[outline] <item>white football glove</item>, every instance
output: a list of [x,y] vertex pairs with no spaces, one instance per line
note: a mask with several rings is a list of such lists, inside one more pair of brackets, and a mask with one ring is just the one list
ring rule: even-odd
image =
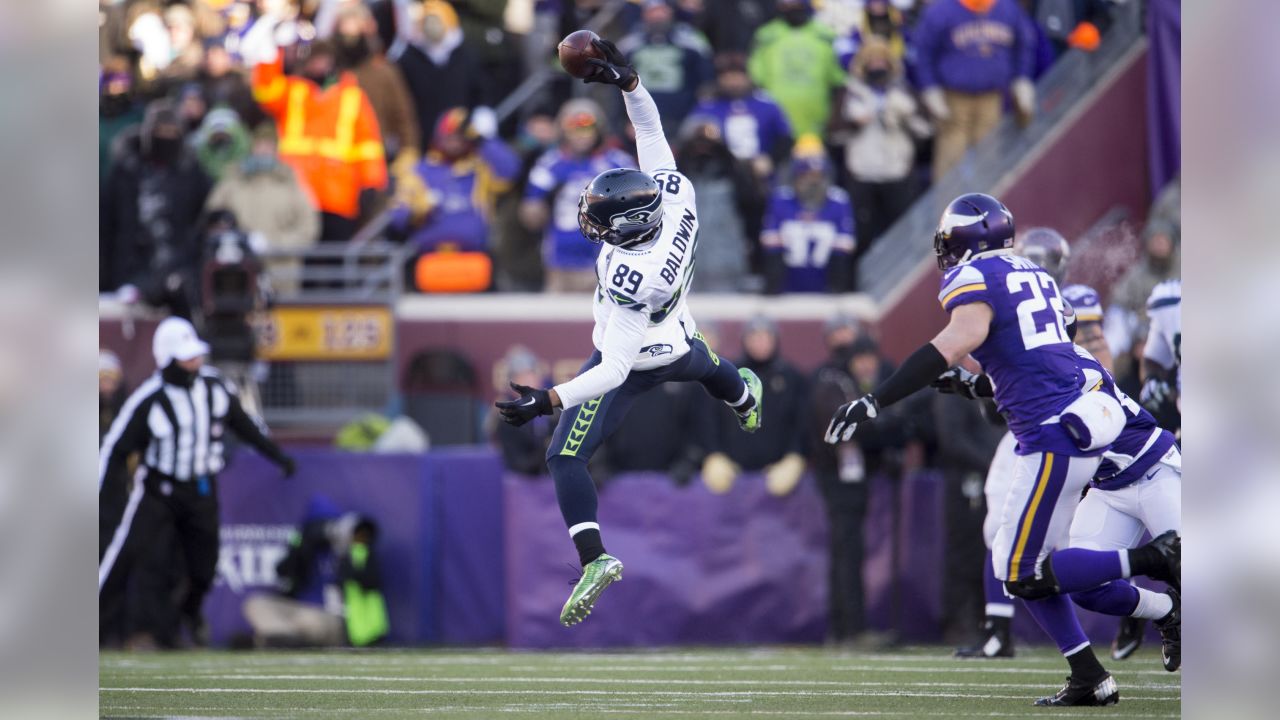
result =
[[1029,78],[1021,77],[1016,79],[1011,83],[1010,92],[1017,110],[1023,117],[1030,118],[1034,116],[1036,108],[1036,87]]
[[247,67],[252,67],[259,64],[270,64],[276,61],[278,49],[275,33],[279,20],[270,14],[266,14],[259,18],[240,41],[239,54]]
[[943,90],[939,87],[934,86],[925,90],[922,95],[922,101],[925,106],[933,118],[938,121],[944,121],[949,118],[950,113]]
[[470,121],[470,128],[476,135],[482,138],[489,139],[496,136],[498,129],[498,122],[496,114],[493,109],[486,106],[478,106],[472,111]]
[[854,401],[843,405],[835,412],[824,436],[824,441],[829,444],[836,444],[850,439],[854,433],[858,424],[876,418],[879,410],[879,405],[873,395],[868,394]]

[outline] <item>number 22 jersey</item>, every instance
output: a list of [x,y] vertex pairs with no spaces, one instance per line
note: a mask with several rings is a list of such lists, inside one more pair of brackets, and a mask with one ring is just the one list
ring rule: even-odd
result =
[[688,178],[674,170],[660,170],[652,173],[662,192],[662,224],[654,241],[634,249],[604,246],[596,260],[597,287],[593,304],[593,345],[603,351],[604,332],[614,312],[641,312],[647,317],[648,325],[643,344],[632,368],[641,371],[665,366],[689,352],[689,340],[697,330],[686,304],[694,269],[699,224],[696,213],[694,189]]
[[1017,453],[1055,452],[1070,456],[1097,455],[1102,451],[1085,452],[1077,449],[1057,416],[1080,395],[1084,377],[1080,359],[1068,337],[1064,322],[1064,306],[1056,283],[1049,274],[1029,260],[1005,250],[975,258],[944,273],[938,300],[947,312],[967,303],[982,302],[992,307],[993,315],[987,338],[972,354],[992,381],[997,407],[1006,418],[1010,430],[1018,442]]

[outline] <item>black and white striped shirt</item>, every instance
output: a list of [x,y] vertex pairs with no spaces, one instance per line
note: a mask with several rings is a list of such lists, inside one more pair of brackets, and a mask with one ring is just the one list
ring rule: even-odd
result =
[[131,452],[142,451],[142,464],[151,471],[179,481],[189,481],[214,476],[223,469],[226,433],[230,431],[274,461],[283,465],[284,454],[265,434],[263,427],[242,409],[234,384],[224,378],[214,368],[201,368],[190,388],[164,381],[159,371],[153,374],[130,395],[103,440],[100,450],[98,485],[100,491],[104,480],[120,470]]

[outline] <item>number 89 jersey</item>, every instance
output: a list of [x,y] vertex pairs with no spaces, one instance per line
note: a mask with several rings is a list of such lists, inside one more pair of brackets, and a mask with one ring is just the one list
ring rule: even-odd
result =
[[993,382],[996,402],[1018,443],[1017,453],[1056,452],[1070,456],[1095,455],[1100,451],[1086,453],[1077,449],[1064,428],[1057,421],[1057,415],[1080,395],[1084,377],[1081,361],[1067,335],[1064,320],[1064,305],[1054,279],[1028,259],[1008,253],[981,257],[946,271],[938,299],[947,313],[966,303],[980,302],[988,304],[994,312],[987,338],[972,354]]
[[688,178],[673,170],[662,170],[651,174],[662,190],[662,224],[655,239],[644,245],[629,249],[605,245],[596,260],[597,287],[593,305],[594,320],[593,343],[597,349],[603,350],[603,337],[610,318],[616,312],[643,312],[648,320],[648,328],[642,348],[633,365],[634,370],[645,370],[668,365],[690,350],[689,341],[697,329],[685,305],[693,275],[699,226],[696,214],[694,190]]

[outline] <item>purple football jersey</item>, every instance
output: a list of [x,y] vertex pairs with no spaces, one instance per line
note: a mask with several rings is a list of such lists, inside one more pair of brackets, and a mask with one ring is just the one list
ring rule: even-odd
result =
[[1108,450],[1103,453],[1103,458],[1091,484],[1101,490],[1117,490],[1138,481],[1172,449],[1176,441],[1172,433],[1160,428],[1152,415],[1115,386],[1114,377],[1086,350],[1076,345],[1075,350],[1082,360],[1082,365],[1086,378],[1086,390],[1096,390],[1113,396],[1125,411],[1126,423],[1123,430]]
[[763,220],[761,244],[765,253],[782,255],[787,271],[783,292],[825,292],[828,287],[827,272],[833,254],[848,255],[853,253],[856,246],[853,210],[846,192],[838,187],[828,187],[826,202],[817,209],[807,209],[791,188],[783,186],[774,192]]
[[1017,453],[1054,452],[1070,456],[1093,456],[1101,451],[1080,451],[1055,417],[1080,395],[1084,379],[1080,357],[1076,354],[1064,328],[1063,303],[1056,283],[1050,275],[1026,258],[1006,253],[978,258],[944,272],[939,299],[947,313],[966,303],[981,302],[990,306],[994,314],[987,338],[972,354],[993,382],[996,402],[1018,443]]

